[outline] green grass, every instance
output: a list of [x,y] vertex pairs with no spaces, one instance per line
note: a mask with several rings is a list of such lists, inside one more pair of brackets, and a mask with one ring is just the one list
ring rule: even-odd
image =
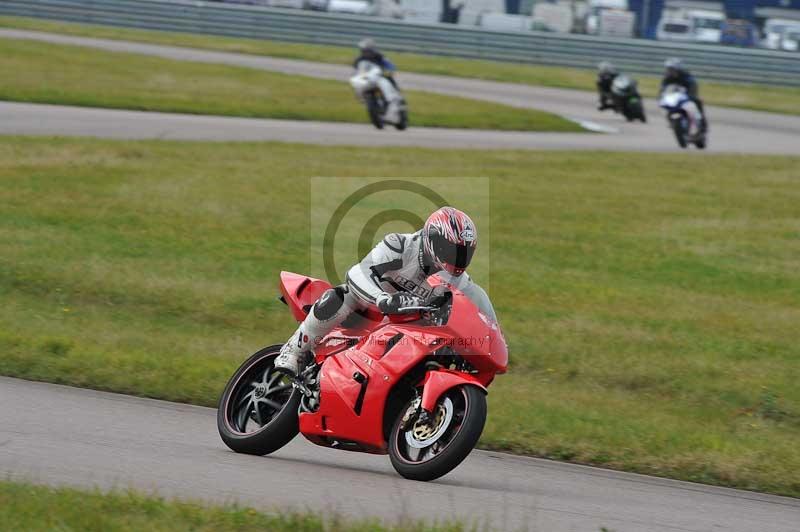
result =
[[427,524],[416,522],[388,525],[375,521],[360,521],[346,520],[329,514],[324,518],[310,513],[260,512],[250,508],[232,505],[210,506],[192,502],[178,502],[130,491],[105,493],[67,488],[54,488],[9,481],[0,481],[0,520],[3,532],[28,532],[49,531],[70,532],[122,532],[147,530],[153,532],[189,531],[198,532],[230,532],[244,530],[278,532],[316,532],[323,530],[358,532],[458,532],[471,529],[458,524]]
[[[465,179],[438,179],[484,230],[473,276],[490,291],[511,347],[512,367],[491,386],[489,418],[481,446],[698,481],[800,496],[800,327],[800,189],[796,186],[800,158],[720,155],[465,151],[312,147],[283,144],[228,144],[5,138],[0,143],[0,370],[4,374],[214,406],[225,382],[240,361],[261,346],[283,341],[295,325],[284,306],[275,300],[279,270],[310,271],[309,234],[310,177],[409,177],[490,176],[490,196]],[[315,186],[314,197],[335,196],[353,183],[334,178]]]
[[[0,78],[0,99],[19,101],[154,111],[169,111],[189,113],[346,122],[368,122],[364,105],[356,100],[348,83],[221,65],[185,62],[145,56],[22,40],[0,39],[0,70],[15,74]],[[461,98],[421,92],[409,91],[407,95],[412,125],[442,127],[539,131],[581,131],[580,126],[550,113]]]
[[[14,17],[0,17],[0,26],[85,36],[148,42],[323,62],[349,64],[355,55],[353,48],[322,45],[289,43],[274,41],[131,29]],[[533,65],[464,59],[408,53],[389,53],[401,71],[444,75],[584,90],[594,90],[595,73],[589,70],[554,66]],[[797,88],[752,84],[734,84],[703,80],[703,73],[698,71],[697,75],[701,82],[701,94],[706,102],[715,105],[788,114],[800,114],[800,92]],[[637,76],[643,95],[651,97],[656,96],[659,79],[652,76]],[[661,62],[665,58],[653,57],[655,63]]]

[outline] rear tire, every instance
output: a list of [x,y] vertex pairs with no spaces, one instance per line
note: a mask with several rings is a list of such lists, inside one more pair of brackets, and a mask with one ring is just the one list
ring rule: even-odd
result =
[[[438,478],[450,472],[464,460],[477,444],[485,424],[487,412],[486,396],[483,390],[471,385],[461,385],[447,391],[438,401],[435,420],[440,408],[446,417],[446,405],[449,400],[452,410],[451,417],[443,431],[428,447],[410,447],[409,440],[417,442],[411,434],[415,433],[415,427],[407,431],[402,430],[402,418],[408,407],[402,409],[393,426],[389,439],[389,454],[392,465],[401,476],[411,480],[428,481]],[[410,455],[417,452],[416,460]]]
[[289,379],[277,373],[274,367],[274,361],[281,349],[282,345],[274,345],[262,349],[247,359],[239,368],[227,384],[219,402],[217,417],[218,430],[222,440],[229,448],[238,453],[258,455],[265,455],[276,451],[291,441],[299,432],[298,410],[301,394],[289,384]]

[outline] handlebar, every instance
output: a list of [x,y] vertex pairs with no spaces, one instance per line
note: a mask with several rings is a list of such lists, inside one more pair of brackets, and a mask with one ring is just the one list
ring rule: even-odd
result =
[[439,310],[439,307],[431,306],[410,306],[397,309],[397,313],[414,312],[416,311],[421,312],[431,312]]

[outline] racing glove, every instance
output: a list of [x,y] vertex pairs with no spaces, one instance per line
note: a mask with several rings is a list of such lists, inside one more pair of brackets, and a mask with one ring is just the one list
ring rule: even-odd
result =
[[389,294],[384,292],[376,298],[376,304],[379,310],[385,314],[397,314],[399,309],[406,307],[419,306],[423,305],[423,301],[419,297],[405,293],[401,293]]

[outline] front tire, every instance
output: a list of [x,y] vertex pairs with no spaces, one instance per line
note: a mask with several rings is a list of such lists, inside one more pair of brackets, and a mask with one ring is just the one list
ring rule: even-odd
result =
[[243,363],[229,381],[220,399],[217,414],[218,431],[223,441],[229,448],[238,453],[258,455],[265,455],[276,451],[291,441],[299,432],[298,409],[301,397],[300,392],[292,387],[290,379],[274,369],[274,361],[281,349],[281,344],[262,348]]
[[463,385],[448,390],[439,400],[430,425],[420,425],[418,421],[408,430],[402,430],[402,418],[407,408],[403,409],[393,425],[389,440],[389,454],[392,465],[399,474],[408,479],[423,481],[433,480],[450,472],[462,462],[477,444],[485,424],[487,412],[486,397],[484,391],[473,385]]
[[373,93],[369,93],[365,95],[365,102],[370,120],[376,129],[383,129],[384,125],[382,114],[382,107],[378,97]]
[[401,131],[406,129],[408,125],[408,114],[406,110],[401,110],[399,113],[399,120],[397,124],[394,125],[396,129]]
[[679,119],[674,119],[672,122],[672,128],[674,132],[677,142],[681,148],[686,148],[687,146],[686,130],[683,124],[683,120]]
[[638,100],[631,104],[631,112],[632,120],[637,119],[644,123],[646,122],[645,112],[641,100]]

